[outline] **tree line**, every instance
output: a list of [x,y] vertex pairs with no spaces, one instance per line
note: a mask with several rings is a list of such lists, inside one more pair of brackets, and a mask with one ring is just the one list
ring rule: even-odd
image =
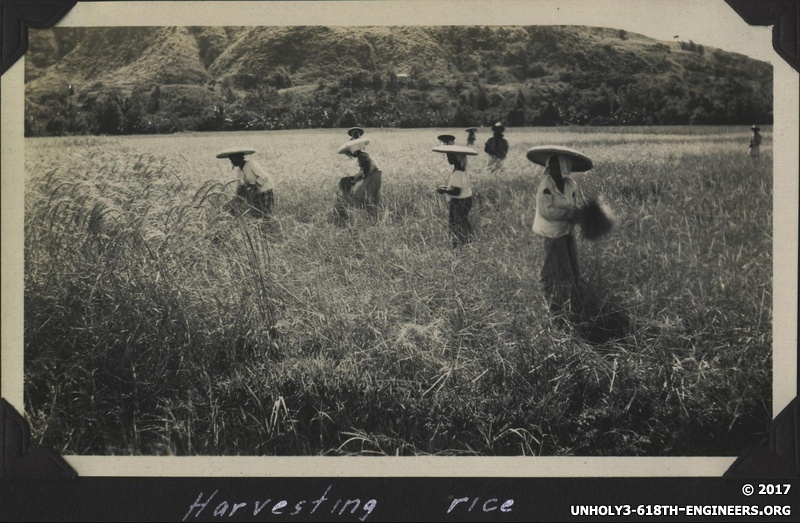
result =
[[[448,71],[430,71],[415,63],[404,75],[391,70],[368,70],[355,66],[310,85],[297,85],[290,69],[280,66],[264,79],[244,73],[215,80],[207,85],[140,85],[130,91],[93,86],[84,90],[71,86],[26,102],[25,135],[32,136],[95,134],[149,134],[188,131],[263,130],[345,127],[356,125],[405,128],[486,125],[501,120],[510,126],[602,125],[730,125],[771,124],[772,120],[771,70],[769,65],[682,41],[676,54],[665,44],[654,44],[648,54],[609,44],[577,47],[540,28],[531,28],[529,40],[495,44],[502,34],[478,28],[469,34],[451,28],[440,36],[455,51]],[[623,30],[616,35],[622,43],[629,38]]]

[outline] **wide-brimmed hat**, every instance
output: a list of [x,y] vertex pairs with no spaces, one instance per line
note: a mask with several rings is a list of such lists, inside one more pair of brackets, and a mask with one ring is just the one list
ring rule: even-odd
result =
[[500,122],[496,122],[492,127],[491,129],[494,131],[504,132],[505,128],[503,124]]
[[471,128],[467,128],[465,131],[469,133],[471,132],[473,133],[478,131],[478,128],[474,127],[469,127]]
[[450,145],[454,144],[455,140],[455,136],[447,134],[444,134],[437,136],[437,139],[446,145],[450,144]]
[[571,172],[581,172],[590,170],[593,166],[592,160],[587,156],[580,152],[568,147],[552,145],[535,146],[528,150],[526,156],[530,161],[539,165],[546,166],[548,158],[553,155],[562,155],[571,159]]
[[465,146],[455,145],[440,145],[433,148],[432,149],[433,152],[445,153],[449,153],[469,155],[477,155],[478,153],[473,149]]
[[754,126],[751,127],[751,130],[758,131],[762,130],[760,128],[760,127],[754,125]]
[[338,150],[338,154],[342,154],[353,153],[357,151],[363,150],[370,142],[369,138],[357,138],[349,141],[343,144]]
[[255,149],[244,147],[232,147],[223,150],[216,154],[216,158],[228,158],[233,155],[241,154],[243,155],[247,155],[255,153]]
[[364,129],[359,127],[353,127],[349,129],[348,128],[347,134],[353,138],[353,139],[357,139],[364,134]]

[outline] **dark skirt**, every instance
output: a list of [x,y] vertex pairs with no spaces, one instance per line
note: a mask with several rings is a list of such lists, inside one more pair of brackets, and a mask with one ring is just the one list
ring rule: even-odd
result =
[[449,224],[451,235],[451,240],[454,247],[471,242],[472,231],[472,227],[468,219],[468,216],[472,206],[472,196],[465,198],[451,198],[449,202]]
[[544,263],[541,270],[540,279],[543,289],[549,301],[550,308],[555,312],[559,312],[580,297],[580,275],[579,271],[576,240],[572,233],[558,238],[544,238]]
[[272,212],[275,203],[274,192],[272,189],[270,189],[261,193],[257,193],[254,198],[253,207],[259,212],[264,215],[269,214]]
[[237,196],[243,200],[246,205],[243,214],[249,214],[258,217],[265,217],[271,213],[275,203],[274,192],[272,189],[262,192],[258,192],[254,187],[242,186],[237,191]]

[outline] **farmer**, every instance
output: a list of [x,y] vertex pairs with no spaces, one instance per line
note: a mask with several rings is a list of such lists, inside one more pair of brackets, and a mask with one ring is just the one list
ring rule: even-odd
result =
[[471,147],[475,145],[476,137],[475,133],[476,133],[478,129],[474,127],[471,127],[465,130],[468,134],[467,139],[467,145]]
[[760,133],[761,129],[757,126],[753,125],[751,128],[753,135],[750,140],[749,145],[749,156],[752,158],[756,158],[760,157],[760,146],[762,142],[762,137]]
[[438,140],[444,145],[454,145],[455,143],[455,136],[447,134],[442,134],[437,137]]
[[436,192],[444,195],[448,203],[449,215],[449,226],[453,248],[471,242],[472,228],[468,218],[472,203],[472,192],[466,171],[467,155],[478,155],[475,150],[467,147],[449,144],[437,146],[431,149],[435,152],[445,153],[449,164],[454,167],[447,186],[437,187]]
[[370,140],[360,137],[351,140],[340,147],[339,152],[357,160],[359,167],[359,173],[351,178],[352,184],[358,184],[352,196],[353,201],[357,206],[366,208],[372,217],[376,217],[380,202],[380,191],[382,183],[382,172],[364,149]]
[[263,168],[254,160],[246,160],[245,156],[255,153],[254,149],[238,147],[233,147],[217,153],[216,158],[228,158],[233,166],[238,181],[236,194],[248,205],[250,212],[257,217],[265,217],[270,214],[274,206],[274,185],[272,180]]
[[592,161],[581,153],[565,147],[551,146],[541,146],[530,149],[527,154],[528,159],[537,164],[545,165],[544,176],[538,188],[536,200],[536,211],[533,223],[533,233],[543,237],[544,261],[540,274],[540,280],[552,311],[558,312],[580,296],[580,276],[574,225],[580,221],[581,215],[576,199],[578,189],[575,180],[568,175],[573,171],[584,171],[592,168]]
[[487,167],[492,173],[497,174],[502,169],[503,163],[507,155],[509,146],[503,135],[505,128],[501,122],[497,122],[492,126],[493,136],[488,139],[485,143],[484,151],[489,155]]

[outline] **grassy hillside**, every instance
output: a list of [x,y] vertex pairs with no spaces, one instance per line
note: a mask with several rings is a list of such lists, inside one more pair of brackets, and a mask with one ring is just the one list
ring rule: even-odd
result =
[[[770,64],[688,42],[663,42],[624,31],[600,28],[563,26],[501,27],[473,26],[409,27],[294,27],[208,28],[204,27],[60,28],[31,31],[29,57],[26,63],[26,131],[28,135],[151,133],[192,130],[272,129],[347,126],[355,123],[376,127],[485,125],[501,119],[512,125],[738,124],[772,122],[772,72]],[[211,96],[188,94],[182,105],[192,107],[199,117],[192,119],[177,117],[169,104],[160,104],[158,86],[189,85],[207,90]]]
[[296,85],[316,84],[321,81],[335,82],[344,74],[356,71],[366,71],[370,73],[409,72],[415,65],[426,64],[426,68],[446,72],[448,68],[448,58],[442,55],[442,47],[424,27],[410,27],[347,28],[341,27],[301,27],[253,28],[242,35],[208,70],[220,82],[231,76],[237,86],[248,86],[270,81],[277,70],[281,68],[290,75],[292,83]]

